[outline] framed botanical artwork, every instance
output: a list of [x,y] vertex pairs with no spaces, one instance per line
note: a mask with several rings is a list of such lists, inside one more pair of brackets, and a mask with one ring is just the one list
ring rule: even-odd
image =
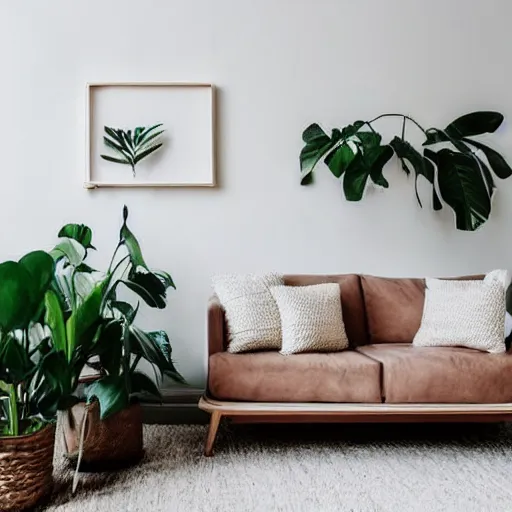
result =
[[215,174],[215,91],[213,85],[204,83],[124,82],[120,83],[88,83],[86,87],[86,176],[84,186],[89,189],[104,187],[212,187],[216,185]]

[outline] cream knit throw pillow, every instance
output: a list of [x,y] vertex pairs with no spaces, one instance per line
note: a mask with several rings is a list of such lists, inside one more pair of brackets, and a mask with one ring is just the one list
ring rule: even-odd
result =
[[277,350],[281,348],[281,324],[278,308],[270,291],[269,287],[283,284],[283,276],[276,274],[269,274],[261,276],[251,274],[247,275],[228,274],[215,276],[212,279],[213,288],[225,311],[229,332],[229,339],[228,352],[235,353],[257,350]]
[[496,270],[487,274],[483,280],[477,281],[461,281],[430,279],[426,279],[425,303],[421,325],[413,341],[414,346],[422,347],[443,346],[460,346],[495,353],[505,352],[505,295],[507,279],[507,272],[503,270]]
[[339,284],[333,283],[315,285],[305,286],[280,286],[272,287],[271,291],[277,303],[281,317],[282,343],[281,354],[287,355],[305,352],[330,352],[341,351],[349,346],[342,315]]

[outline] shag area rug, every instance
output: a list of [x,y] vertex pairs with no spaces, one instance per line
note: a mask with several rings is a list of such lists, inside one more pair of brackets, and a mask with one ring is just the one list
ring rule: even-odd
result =
[[225,426],[221,431],[213,458],[204,458],[201,451],[207,426],[170,426],[154,425],[144,426],[146,456],[139,465],[130,469],[111,473],[83,473],[76,494],[71,493],[73,473],[57,451],[55,462],[55,490],[45,511],[108,512],[112,511],[221,512],[272,511],[303,512],[360,511],[410,512],[415,511],[512,511],[512,425],[432,425],[374,425],[279,425]]

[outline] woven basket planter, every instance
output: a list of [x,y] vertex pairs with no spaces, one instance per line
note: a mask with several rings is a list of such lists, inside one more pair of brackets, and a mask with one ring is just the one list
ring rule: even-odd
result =
[[[82,457],[79,471],[102,471],[130,466],[140,461],[143,455],[142,411],[140,404],[136,403],[104,420],[100,420],[100,410],[98,402],[94,402],[87,407],[87,418],[85,426]],[[85,403],[79,403],[63,414],[63,431],[66,454],[71,463],[76,464],[79,455],[80,437],[86,407]]]
[[55,438],[55,425],[49,425],[36,433],[24,436],[10,437],[0,437],[0,510],[6,512],[23,510],[34,507],[37,503],[52,491],[53,481],[53,461]]

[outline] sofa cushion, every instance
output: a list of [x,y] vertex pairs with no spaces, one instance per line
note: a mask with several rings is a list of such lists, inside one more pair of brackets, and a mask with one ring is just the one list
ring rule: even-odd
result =
[[512,402],[512,354],[505,353],[497,354],[490,354],[466,348],[446,347],[415,347],[409,344],[375,344],[358,348],[357,351],[382,363],[383,393],[386,403],[505,403]]
[[325,283],[338,283],[340,286],[340,296],[344,323],[350,346],[354,347],[368,343],[368,336],[366,326],[365,310],[361,288],[360,277],[354,274],[342,274],[338,275],[284,275],[284,284],[290,286],[304,286]]
[[239,401],[282,402],[381,402],[380,375],[380,364],[370,358],[351,350],[337,353],[324,353],[298,354],[285,356],[275,352],[264,352],[241,354],[217,353],[209,357],[209,392],[215,399]]
[[[420,326],[423,311],[425,294],[425,280],[417,278],[385,278],[366,275],[361,275],[361,282],[370,343],[411,343]],[[484,279],[482,275],[476,275],[453,278],[460,280]]]

